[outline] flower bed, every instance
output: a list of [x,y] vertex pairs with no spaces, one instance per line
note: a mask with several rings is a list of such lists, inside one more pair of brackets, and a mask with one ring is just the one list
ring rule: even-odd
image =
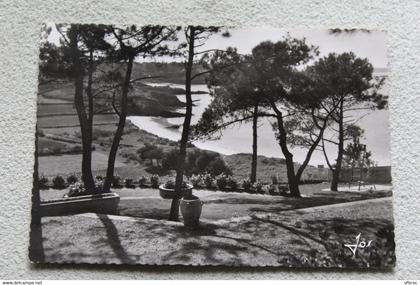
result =
[[[175,196],[175,184],[174,182],[170,183],[168,182],[159,186],[159,192],[161,197],[165,199],[173,199]],[[183,197],[192,195],[192,192],[193,186],[184,182],[182,186],[181,192],[181,196]]]
[[[203,189],[213,191],[217,191],[238,193],[261,194],[276,196],[283,195],[287,196],[288,190],[287,184],[281,184],[276,180],[269,184],[262,184],[259,180],[255,183],[251,183],[249,179],[245,179],[242,181],[238,181],[234,178],[223,174],[215,177],[207,173],[207,174],[192,175],[190,178],[184,177],[184,181],[191,185],[198,190]],[[159,185],[167,182],[171,180],[166,181],[165,177],[161,177],[157,175],[152,175],[148,178],[143,176],[135,180],[129,177],[124,177],[114,176],[112,183],[112,187],[118,189],[123,187],[132,189],[139,188],[152,188],[159,189],[159,191],[166,191],[160,189]],[[68,176],[67,179],[58,175],[51,180],[46,177],[41,176],[38,181],[39,189],[47,189],[51,188],[56,189],[74,188],[80,178],[73,175]],[[103,179],[101,176],[97,176],[95,182],[99,189],[103,183]],[[83,191],[79,191],[80,196],[84,194]],[[53,180],[53,184],[49,182]],[[163,196],[167,196],[171,194],[165,195]]]
[[88,195],[73,197],[44,201],[40,203],[41,216],[54,216],[74,214],[91,212],[92,213],[111,214],[118,215],[118,205],[120,200],[120,196],[115,193],[103,193],[105,194]]

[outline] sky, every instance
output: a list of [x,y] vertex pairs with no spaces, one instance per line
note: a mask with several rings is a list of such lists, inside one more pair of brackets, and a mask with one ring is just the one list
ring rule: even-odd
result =
[[228,29],[232,36],[228,39],[218,35],[214,36],[207,41],[205,47],[206,49],[217,48],[221,49],[230,46],[237,47],[239,53],[250,53],[253,47],[263,41],[269,40],[274,42],[282,39],[289,33],[291,37],[298,38],[305,38],[307,43],[314,45],[319,47],[320,56],[325,56],[332,52],[340,53],[344,52],[353,51],[358,57],[368,58],[372,65],[376,68],[387,68],[386,45],[386,36],[385,32],[377,31],[373,31],[369,33],[359,32],[352,34],[331,35],[328,30],[309,30],[295,29],[287,31],[273,28],[241,28],[239,29]]
[[[306,38],[307,43],[319,47],[320,56],[326,56],[329,52],[334,52],[338,53],[351,51],[360,57],[368,58],[372,65],[376,68],[387,68],[386,45],[386,33],[381,31],[371,31],[370,33],[360,32],[356,32],[352,34],[346,34],[334,35],[330,34],[328,30],[314,30],[294,29],[286,30],[268,27],[260,28],[251,27],[253,28],[230,28],[229,31],[232,37],[226,38],[219,35],[214,35],[207,40],[205,45],[200,49],[223,49],[230,46],[237,48],[239,53],[246,54],[251,52],[252,48],[261,42],[266,40],[277,41],[282,39],[289,33],[291,37],[300,38],[298,39]],[[48,40],[58,44],[60,35],[55,28],[53,28]],[[178,38],[183,39],[183,31]],[[53,27],[55,25],[48,24]],[[165,58],[164,61],[169,60]]]

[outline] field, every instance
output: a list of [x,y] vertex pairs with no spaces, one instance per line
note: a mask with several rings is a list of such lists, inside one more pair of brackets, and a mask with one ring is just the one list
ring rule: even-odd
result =
[[[81,154],[71,155],[63,154],[65,155],[45,156],[41,156],[38,158],[39,164],[39,174],[49,177],[59,174],[61,175],[78,174],[82,171],[80,170],[81,160]],[[92,170],[106,170],[107,167],[108,155],[100,152],[94,151],[92,154]],[[116,168],[121,167],[126,165],[117,158],[115,165]]]

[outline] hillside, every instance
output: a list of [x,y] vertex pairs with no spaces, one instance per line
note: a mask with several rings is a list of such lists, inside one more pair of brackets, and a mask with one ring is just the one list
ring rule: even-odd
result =
[[[158,78],[152,79],[152,82],[165,82],[180,84],[185,84],[185,70],[184,63],[177,62],[165,63],[158,63],[160,62],[153,63],[149,63],[135,63],[133,67],[133,78],[136,78],[148,76],[157,76]],[[205,84],[205,77],[202,76],[197,78],[192,82],[195,84]],[[202,67],[196,64],[193,68],[193,74],[203,71]]]
[[[165,86],[152,87],[140,82],[136,82],[130,92],[128,98],[128,115],[173,117],[174,116],[183,116],[183,114],[175,111],[185,106],[175,95],[184,93],[184,89],[172,88]],[[54,114],[70,115],[72,114],[77,115],[73,107],[74,89],[74,83],[64,80],[45,84],[39,87],[38,98],[38,102],[39,114],[44,116]],[[107,113],[112,112],[111,103],[112,94],[109,92],[95,98],[95,107],[96,111],[101,110],[101,113]],[[118,106],[118,99],[115,104]]]
[[[280,183],[287,183],[287,177],[285,160],[281,158],[269,157],[259,155],[257,161],[257,176],[261,181],[270,182],[272,176],[276,176]],[[225,155],[223,157],[226,163],[235,175],[235,178],[242,180],[248,178],[250,174],[251,166],[252,154],[239,153],[241,154]],[[305,181],[312,180],[316,181],[327,180],[328,178],[328,170],[314,167],[315,166],[308,165],[305,170],[301,180]],[[295,163],[295,170],[299,167],[299,163]]]

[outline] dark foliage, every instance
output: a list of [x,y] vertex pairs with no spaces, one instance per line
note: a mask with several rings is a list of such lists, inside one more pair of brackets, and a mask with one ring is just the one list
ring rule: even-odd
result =
[[[225,162],[219,153],[211,152],[203,150],[195,149],[188,152],[185,167],[185,174],[189,176],[196,174],[200,174],[209,173],[214,176],[222,174],[230,175],[231,173]],[[166,170],[176,170],[179,153],[178,149],[174,149],[163,154],[162,163],[162,167]]]
[[38,185],[39,189],[48,189],[49,187],[48,188],[48,183],[49,181],[47,177],[43,176],[41,176],[38,181]]
[[135,188],[133,181],[134,180],[130,178],[126,178],[124,182],[126,188],[131,188],[131,189]]
[[58,175],[57,176],[53,178],[52,183],[53,181],[53,188],[56,189],[62,189],[66,188],[66,184],[64,178],[62,176]]
[[224,191],[226,190],[226,187],[228,182],[228,178],[224,175],[221,175],[216,178],[216,183],[219,190]]
[[78,178],[77,176],[73,174],[73,175],[68,176],[67,178],[67,182],[70,186],[70,184],[74,184],[74,183],[78,182]]
[[152,188],[158,188],[159,186],[159,176],[157,175],[152,175],[150,179],[151,184]]
[[[170,189],[175,189],[175,181],[173,180],[169,180],[165,183],[164,187],[165,185],[165,188]],[[182,184],[182,189],[186,189],[188,185],[187,184],[184,180]]]
[[229,187],[231,191],[238,191],[238,183],[236,179],[235,179],[231,176],[229,176],[227,180],[227,186]]
[[163,156],[163,149],[155,145],[148,143],[146,143],[143,147],[137,150],[137,154],[139,155],[142,160],[149,159],[161,159]]
[[112,182],[112,187],[115,188],[122,188],[121,179],[119,176],[114,176]]
[[144,188],[146,185],[147,181],[146,177],[143,176],[139,178],[139,186],[140,188]]

